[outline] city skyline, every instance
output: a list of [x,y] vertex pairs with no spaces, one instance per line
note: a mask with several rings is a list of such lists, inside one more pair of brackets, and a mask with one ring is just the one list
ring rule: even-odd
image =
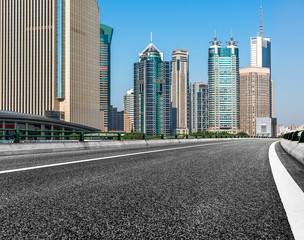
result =
[[[215,19],[214,23],[210,24],[206,20],[211,15],[205,10],[205,16],[200,16],[199,11],[209,6],[209,3],[201,3],[198,1],[194,1],[183,6],[181,1],[165,1],[159,10],[162,15],[162,20],[166,19],[166,24],[160,24],[160,21],[150,21],[148,18],[143,21],[134,21],[143,13],[139,13],[133,17],[132,12],[144,7],[148,4],[137,0],[129,7],[122,1],[113,4],[109,1],[98,1],[101,8],[101,22],[104,24],[109,24],[116,29],[116,37],[113,44],[112,69],[112,103],[120,109],[123,109],[123,96],[125,92],[133,87],[132,64],[138,57],[137,52],[143,49],[150,36],[150,32],[153,31],[154,42],[164,53],[164,60],[170,60],[170,56],[174,48],[183,48],[189,50],[190,62],[190,82],[194,82],[198,81],[207,82],[207,57],[206,50],[209,46],[209,41],[213,37],[215,28],[217,33],[218,38],[224,41],[229,40],[232,28],[233,36],[239,41],[240,57],[240,67],[246,67],[250,66],[250,37],[256,36],[259,30],[260,5],[260,1],[253,1],[249,3],[244,3],[240,1],[233,1],[237,4],[235,7],[238,12],[237,16],[232,16],[230,23],[220,24],[227,16],[223,9],[231,8],[227,3],[223,3],[214,15]],[[279,96],[283,94],[286,90],[292,88],[289,79],[294,79],[295,91],[299,99],[301,93],[299,89],[302,83],[298,75],[294,70],[290,76],[290,68],[298,69],[300,62],[300,52],[296,55],[293,61],[287,61],[286,58],[289,54],[287,50],[286,35],[279,34],[277,25],[280,23],[284,26],[296,16],[300,16],[300,9],[304,9],[304,4],[299,1],[293,1],[296,8],[282,1],[267,1],[263,2],[264,15],[264,36],[272,38],[272,78],[275,82],[274,89],[274,116],[278,118],[278,125],[282,124],[287,125],[292,122],[298,125],[302,124],[303,117],[295,111],[296,107],[290,107],[301,100],[295,101],[287,99],[282,100]],[[186,12],[186,17],[182,23],[178,19],[174,24],[170,17],[174,14],[168,11],[171,4],[176,9],[184,8]],[[126,21],[116,20],[113,16],[108,14],[112,12],[112,8],[119,13],[124,9],[125,13],[121,13],[129,16]],[[278,13],[285,13],[286,8],[293,9],[293,14],[288,14],[286,23],[277,17]],[[293,30],[297,28],[295,25],[288,27],[288,33],[293,32],[296,38],[303,37],[303,34]],[[134,37],[125,39],[118,38],[127,32]],[[158,6],[157,2],[151,6],[151,11]],[[179,25],[179,30],[177,27],[170,29],[171,24]],[[131,30],[125,26],[130,24],[134,24]],[[128,46],[128,48],[123,48],[122,44]],[[248,21],[238,21],[242,18]],[[200,18],[206,19],[204,21],[199,21]],[[121,57],[123,53],[126,53],[124,57]],[[123,15],[120,19],[125,19]]]

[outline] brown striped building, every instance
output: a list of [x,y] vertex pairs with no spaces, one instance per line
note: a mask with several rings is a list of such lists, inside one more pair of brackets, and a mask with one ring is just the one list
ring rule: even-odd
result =
[[271,118],[271,112],[270,93],[271,93],[269,81],[270,77],[270,69],[261,67],[248,67],[244,68],[240,68],[240,127],[242,132],[246,132],[251,136],[256,136],[256,118]]
[[97,0],[0,0],[0,110],[17,112],[44,116],[46,112],[60,112],[61,120],[86,125],[103,130],[103,113],[99,109],[99,14],[100,16]]

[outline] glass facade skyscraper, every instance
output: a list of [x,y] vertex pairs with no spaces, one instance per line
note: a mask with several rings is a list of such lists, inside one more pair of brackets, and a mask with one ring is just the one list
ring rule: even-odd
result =
[[104,112],[104,131],[108,131],[109,127],[110,117],[109,113],[110,109],[111,101],[111,59],[111,45],[113,33],[113,28],[110,27],[102,24],[100,26],[100,110]]
[[209,131],[235,133],[239,132],[240,124],[240,105],[239,98],[240,90],[239,67],[239,50],[237,46],[237,42],[233,41],[233,38],[227,42],[227,48],[221,48],[221,43],[216,38],[209,43],[213,45],[209,47],[208,70],[209,101]]
[[134,64],[134,115],[135,119],[134,124],[135,131],[138,132],[153,134],[170,133],[170,78],[171,62],[163,61],[163,54],[154,45],[151,40],[151,42],[144,51],[140,55],[139,60],[140,61]]

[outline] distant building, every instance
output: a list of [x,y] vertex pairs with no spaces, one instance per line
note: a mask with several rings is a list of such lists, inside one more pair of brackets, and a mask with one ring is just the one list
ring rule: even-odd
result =
[[133,132],[134,126],[134,90],[132,89],[128,91],[124,97],[124,110],[127,114],[127,116],[130,120],[131,118],[131,129]]
[[196,83],[191,83],[190,88],[190,100],[191,106],[190,111],[191,119],[190,124],[192,133],[208,131],[208,84],[206,83],[198,82],[194,82]]
[[20,1],[10,0],[2,1],[0,3],[1,12],[0,17],[1,26],[0,37],[0,110],[4,110],[36,115],[43,115],[47,112],[57,112],[62,120],[92,127],[96,129],[103,129],[103,116],[99,109],[99,24],[100,14],[97,0],[76,1],[72,0],[59,0],[55,1],[43,0],[38,1],[34,0]]
[[133,131],[132,126],[133,128],[132,121],[133,120],[128,117],[128,113],[126,112],[124,112],[124,128],[123,126],[124,130],[122,131],[127,132],[129,133]]
[[170,73],[171,63],[163,60],[163,53],[160,52],[151,41],[151,42],[139,56],[139,62],[134,64],[134,95],[135,99],[134,101],[135,105],[134,114],[135,119],[134,124],[135,131],[138,132],[153,134],[170,133]]
[[271,88],[271,117],[274,118],[274,114],[275,116],[274,111],[274,83],[272,79],[271,82],[271,86],[270,84]]
[[282,125],[278,126],[278,134],[276,135],[280,136],[284,134],[289,132],[289,129],[286,127]]
[[295,124],[290,124],[289,126],[289,130],[292,131],[296,130],[296,128]]
[[251,136],[256,136],[256,118],[267,118],[271,117],[270,108],[270,88],[269,90],[270,68],[252,67],[242,68],[240,70],[240,127],[242,132],[246,132]]
[[279,126],[278,127],[278,136],[279,136],[285,133],[285,126],[281,125]]
[[186,129],[189,133],[189,102],[188,104],[189,96],[188,97],[189,89],[189,54],[188,50],[178,49],[174,49],[172,56],[172,61],[171,84],[171,102],[172,106],[171,113],[171,125],[172,133],[176,133],[176,129]]
[[124,130],[124,111],[118,111],[116,107],[113,107],[111,104],[110,109],[110,116],[111,120],[109,124],[109,131],[119,131],[123,132]]
[[227,42],[228,46],[225,48],[221,48],[221,42],[217,41],[216,36],[213,42],[211,41],[212,46],[209,47],[208,70],[209,101],[209,123],[208,130],[214,132],[221,132],[238,133],[240,126],[239,97],[239,86],[240,82],[239,75],[239,50],[237,46],[237,42],[233,41],[233,38]]
[[299,126],[298,126],[297,130],[304,130],[304,124]]
[[111,45],[113,33],[113,28],[110,27],[102,24],[100,26],[100,110],[104,112],[104,130],[107,131],[109,126],[109,119],[110,121],[108,114],[110,108],[111,100]]
[[256,118],[256,136],[263,137],[276,137],[277,135],[277,119],[275,118]]

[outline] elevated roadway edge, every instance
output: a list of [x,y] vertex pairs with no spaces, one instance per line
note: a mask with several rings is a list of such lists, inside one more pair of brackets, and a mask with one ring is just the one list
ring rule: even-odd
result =
[[287,139],[282,139],[280,142],[284,150],[300,162],[304,165],[304,143],[299,143],[295,141],[285,140]]
[[[49,143],[20,143],[4,144],[0,144],[0,156],[10,156],[17,155],[36,154],[45,153],[60,152],[65,152],[85,150],[105,149],[109,150],[110,149],[131,148],[135,148],[151,146],[160,145],[186,144],[192,144],[203,142],[226,141],[233,141],[240,140],[239,138],[232,139],[177,139],[155,140],[140,140],[118,141],[88,141],[82,142],[76,141]],[[245,138],[241,140],[250,140]]]

